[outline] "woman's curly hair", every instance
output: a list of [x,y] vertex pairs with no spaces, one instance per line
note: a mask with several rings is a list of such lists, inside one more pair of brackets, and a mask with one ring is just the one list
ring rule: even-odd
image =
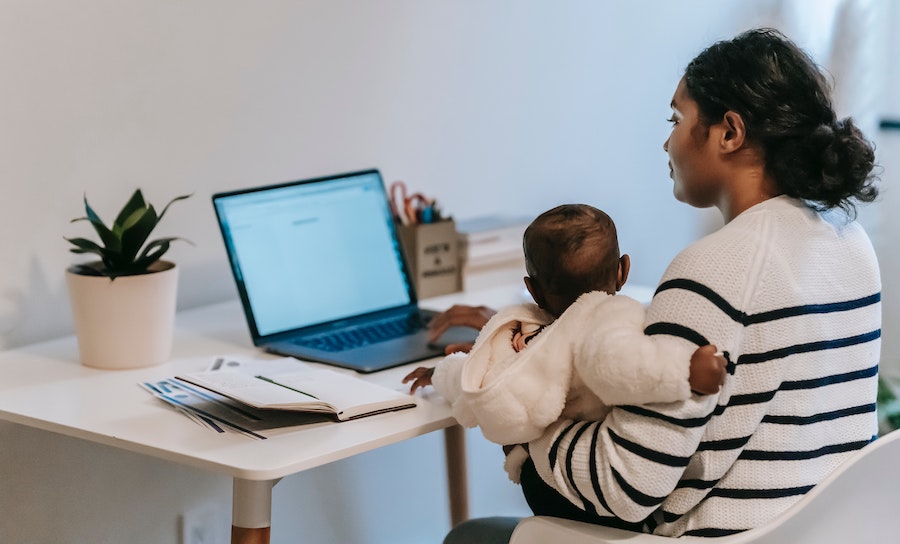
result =
[[850,118],[838,120],[833,108],[829,85],[819,68],[808,55],[778,31],[771,29],[756,29],[741,34],[731,40],[717,42],[700,53],[685,69],[685,82],[688,94],[698,105],[702,121],[708,125],[720,121],[728,110],[738,113],[744,121],[747,141],[763,150],[767,170],[784,194],[805,200],[819,210],[840,207],[853,216],[856,202],[872,202],[878,195],[874,170],[874,148]]

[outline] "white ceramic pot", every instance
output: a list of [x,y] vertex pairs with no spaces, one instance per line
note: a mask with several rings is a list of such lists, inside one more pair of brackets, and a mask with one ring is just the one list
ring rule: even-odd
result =
[[105,369],[130,369],[157,365],[165,362],[171,357],[176,303],[178,270],[172,262],[159,261],[151,267],[152,273],[132,276],[121,276],[112,281],[108,277],[83,275],[67,270],[66,276],[81,363],[86,366]]

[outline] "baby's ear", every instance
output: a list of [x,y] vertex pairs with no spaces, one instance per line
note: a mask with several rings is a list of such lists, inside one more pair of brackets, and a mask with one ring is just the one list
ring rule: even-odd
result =
[[543,299],[542,293],[537,283],[532,280],[529,276],[523,278],[525,284],[528,291],[531,295],[536,304],[542,309],[546,309],[546,305]]
[[616,292],[620,291],[626,282],[630,271],[630,256],[624,253],[619,259],[618,264],[616,284]]

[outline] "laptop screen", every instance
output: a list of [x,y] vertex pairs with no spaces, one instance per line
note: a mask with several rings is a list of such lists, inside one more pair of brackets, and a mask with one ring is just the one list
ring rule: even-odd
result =
[[409,304],[414,301],[381,177],[377,169],[345,175],[214,195],[213,200],[235,277],[245,304],[249,304],[256,333],[264,336]]

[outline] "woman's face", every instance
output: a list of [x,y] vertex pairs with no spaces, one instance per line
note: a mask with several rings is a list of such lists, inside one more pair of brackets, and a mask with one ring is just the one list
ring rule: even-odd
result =
[[677,200],[699,208],[714,206],[720,202],[722,188],[718,176],[715,175],[716,156],[714,140],[710,138],[709,128],[701,123],[698,107],[695,101],[688,95],[683,77],[677,87],[671,103],[672,115],[670,119],[672,130],[663,147],[669,156],[670,176],[674,181],[673,193]]

